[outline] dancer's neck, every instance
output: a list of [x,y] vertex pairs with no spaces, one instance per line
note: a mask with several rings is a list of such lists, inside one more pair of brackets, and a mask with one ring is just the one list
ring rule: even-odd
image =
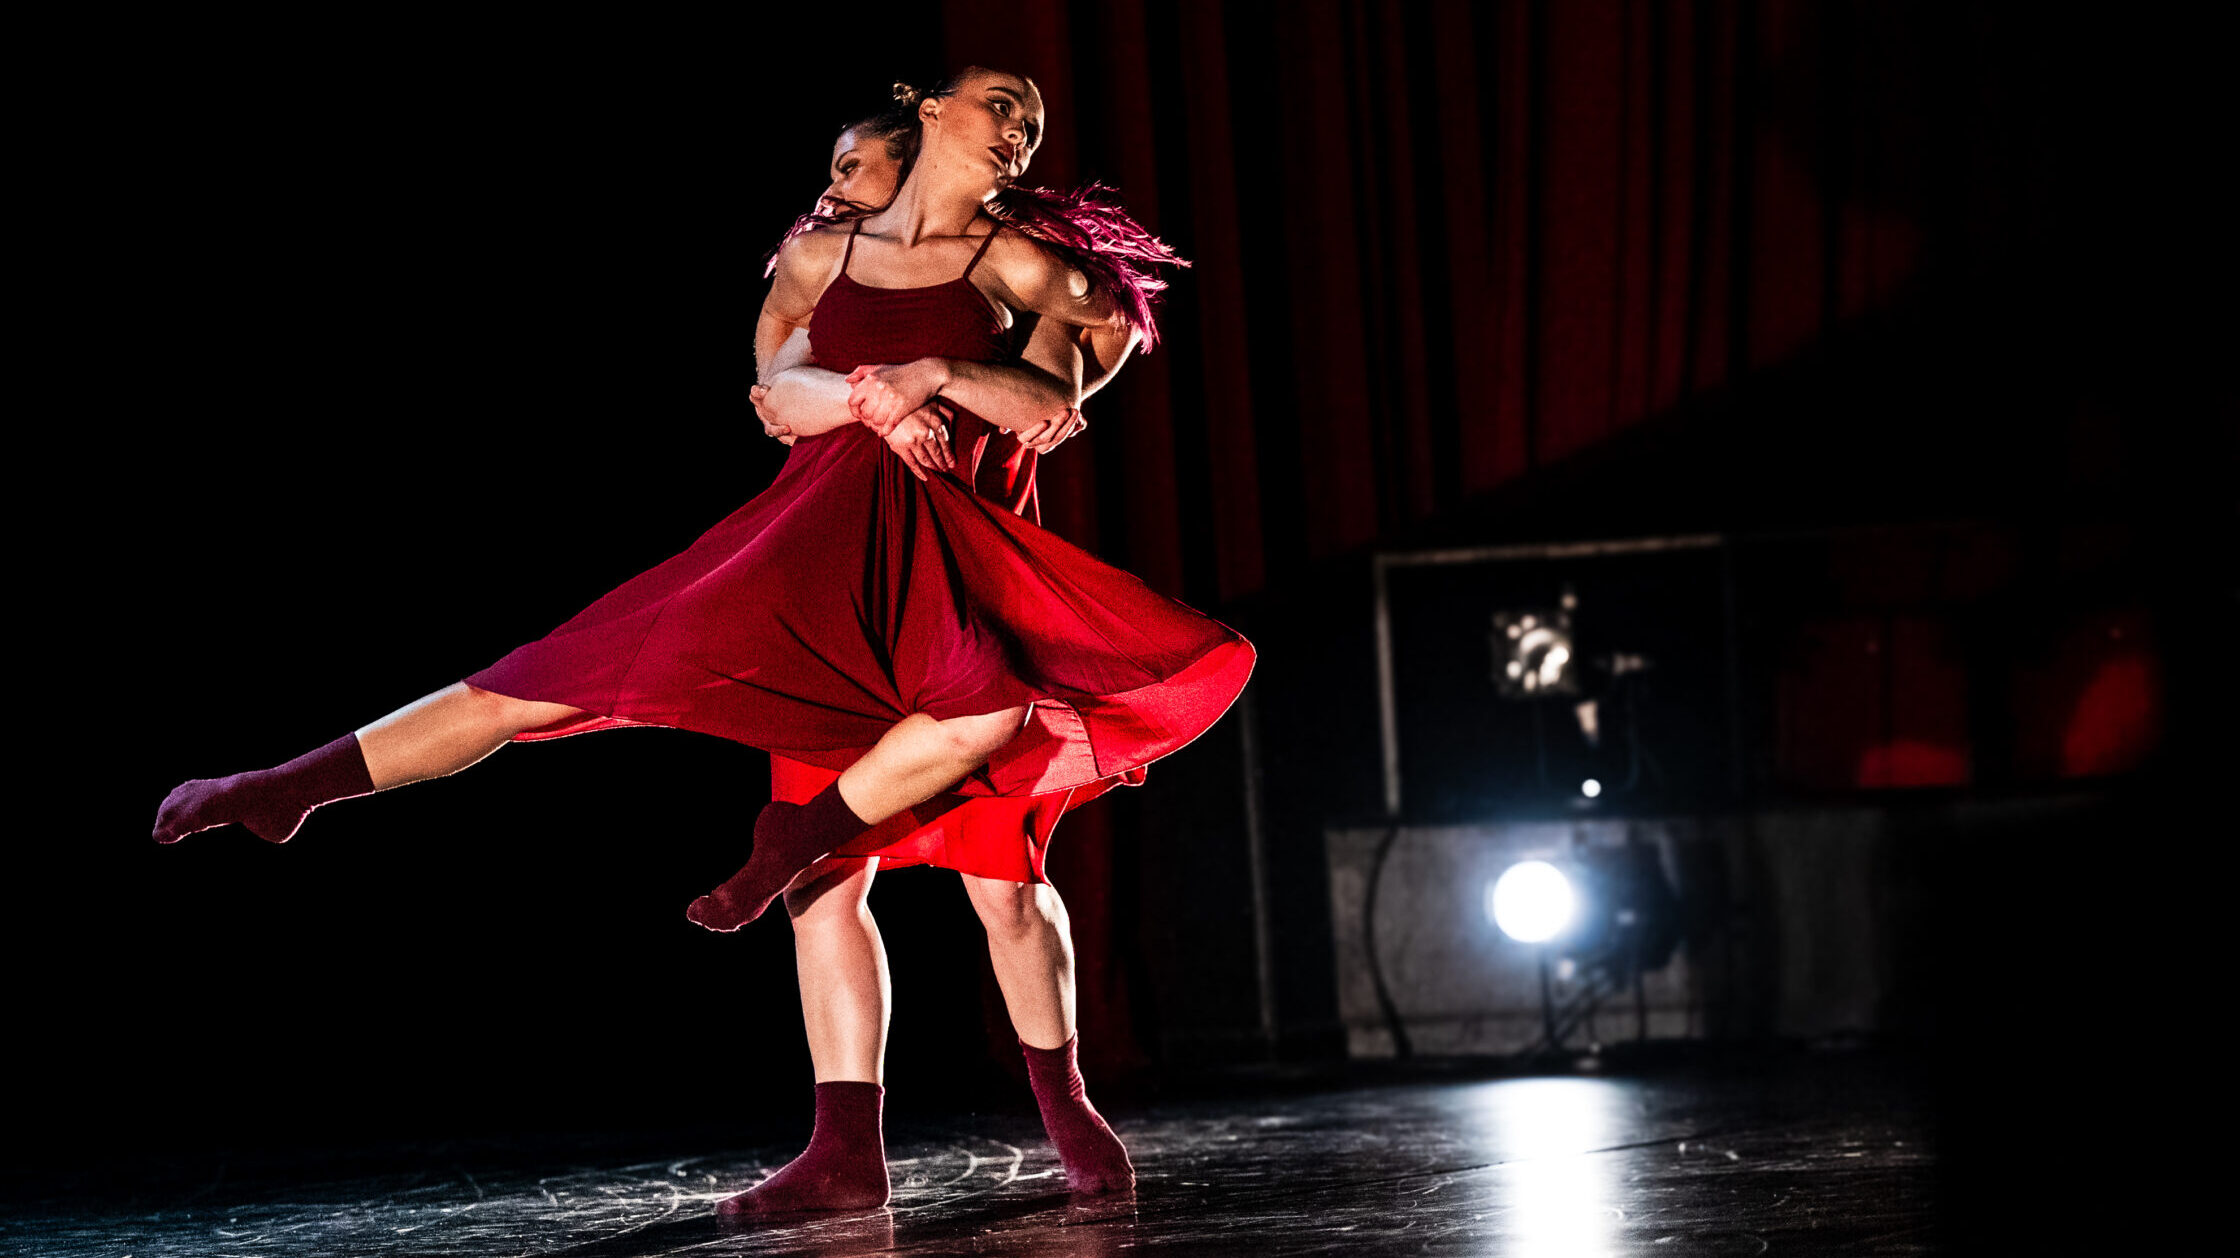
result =
[[927,161],[915,168],[892,202],[866,222],[866,230],[909,247],[927,239],[965,236],[995,190],[989,183],[986,172]]

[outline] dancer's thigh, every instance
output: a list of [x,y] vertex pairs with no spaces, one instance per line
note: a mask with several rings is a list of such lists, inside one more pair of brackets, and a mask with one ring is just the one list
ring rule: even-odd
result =
[[1025,726],[1032,705],[1022,705],[996,711],[929,721],[932,727],[931,735],[959,758],[976,760],[985,758],[1017,735]]

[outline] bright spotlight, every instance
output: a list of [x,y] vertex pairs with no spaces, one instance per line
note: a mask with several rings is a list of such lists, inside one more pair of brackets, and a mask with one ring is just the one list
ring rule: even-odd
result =
[[1602,792],[1602,786],[1598,779],[1590,778],[1584,780],[1581,786],[1581,794],[1590,799],[1597,798]]
[[1487,893],[1487,910],[1497,926],[1512,939],[1524,943],[1542,943],[1565,931],[1574,917],[1576,901],[1570,882],[1558,868],[1543,861],[1526,861],[1510,867],[1494,883]]

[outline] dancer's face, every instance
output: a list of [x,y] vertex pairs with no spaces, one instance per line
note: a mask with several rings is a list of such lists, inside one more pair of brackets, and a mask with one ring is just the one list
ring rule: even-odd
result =
[[1011,73],[983,70],[969,76],[951,96],[929,100],[921,108],[920,118],[927,121],[926,142],[958,161],[988,163],[1001,187],[1022,177],[1043,136],[1044,112],[1042,97],[1032,81]]
[[831,183],[820,199],[820,208],[827,212],[863,213],[878,210],[892,201],[899,181],[901,164],[884,139],[862,139],[855,128],[842,132],[836,141],[829,171]]

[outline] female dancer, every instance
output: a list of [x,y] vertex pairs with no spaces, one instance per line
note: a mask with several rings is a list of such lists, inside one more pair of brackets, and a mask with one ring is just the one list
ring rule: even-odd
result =
[[[154,833],[163,842],[231,821],[283,842],[318,804],[458,771],[505,743],[637,724],[661,724],[716,734],[841,772],[809,805],[772,802],[757,819],[748,868],[694,906],[695,921],[725,929],[753,919],[809,862],[952,786],[964,798],[1021,797],[1071,790],[1144,765],[1197,737],[1234,699],[1250,672],[1253,651],[1239,636],[1011,515],[989,508],[948,475],[915,479],[860,423],[802,432],[777,482],[677,557],[630,581],[549,635],[461,682],[279,768],[183,784],[165,800]],[[921,159],[856,260],[856,233],[806,232],[783,249],[768,308],[813,330],[819,358],[870,369],[913,413],[938,389],[957,404],[957,427],[984,424],[981,373],[968,369],[943,382],[921,365],[937,357],[977,366],[1006,358],[1003,332],[1017,311],[1086,326],[1110,320],[1111,308],[1079,276],[1021,238],[984,229],[981,205],[1030,153],[1040,100],[1023,78],[982,73],[921,107]]]
[[[1044,189],[1007,188],[989,203],[991,212],[1057,250],[1087,273],[1096,287],[1126,294],[1121,325],[1076,328],[1049,320],[1038,324],[1022,358],[1079,383],[1083,397],[1102,387],[1139,344],[1149,347],[1156,337],[1149,304],[1166,283],[1145,272],[1145,264],[1189,265],[1091,185],[1069,196]],[[919,126],[912,105],[926,94],[898,83],[894,105],[842,129],[835,142],[829,169],[830,182],[815,210],[796,221],[787,239],[817,225],[852,221],[887,207],[915,157]],[[1077,407],[1015,434],[1019,448],[995,466],[1005,472],[999,494],[975,481],[976,487],[1039,522],[1032,484],[1034,461],[1086,429]],[[758,376],[766,381],[781,350],[778,338],[792,332],[782,347],[791,362],[807,361],[807,332],[767,318],[758,323],[756,342]],[[792,434],[765,403],[771,386],[759,381],[749,392],[767,434],[791,446]],[[1071,355],[1060,352],[1067,335],[1072,337]],[[777,253],[773,250],[765,275],[775,271]],[[897,451],[914,459],[914,447]]]
[[[901,838],[891,823],[804,871],[785,894],[794,931],[805,1022],[818,1084],[818,1124],[807,1152],[755,1188],[724,1203],[725,1212],[862,1204],[885,1195],[884,1163],[876,1123],[849,1122],[846,1096],[879,1093],[889,1008],[884,950],[866,898],[878,866],[923,862],[958,869],[988,936],[991,960],[1011,1015],[1045,1124],[1076,1193],[1124,1192],[1134,1181],[1126,1150],[1088,1101],[1078,1069],[1071,940],[1063,901],[1042,876],[1041,854],[1060,815],[1113,783],[1095,788],[1027,801],[981,801],[1010,811],[974,819],[969,806]],[[847,221],[884,209],[915,155],[915,112],[891,110],[845,129],[835,143],[831,185],[820,200],[821,217]],[[1080,429],[1076,408],[1021,433],[1012,457],[999,460],[985,442],[967,452],[965,478],[981,494],[1033,519],[1035,461]],[[1082,375],[1084,351],[1094,374],[1082,383],[1084,396],[1104,383],[1133,349],[1139,336],[1132,318],[1122,326],[1079,329],[1044,319],[1029,340],[1025,361],[1073,380]],[[814,385],[814,368],[786,366],[805,360],[805,333],[795,330],[782,351],[774,343],[787,327],[767,318],[758,326],[757,355],[767,378],[783,372]],[[774,755],[774,795],[806,799],[831,775]],[[890,445],[922,474],[956,466],[953,452],[910,440],[890,426]],[[785,405],[770,405],[767,385],[752,391],[767,433],[791,442]],[[1028,198],[1058,214],[1067,202],[1044,193],[1010,191],[1005,202]],[[1166,252],[1125,217],[1125,240]],[[920,98],[900,88],[905,103]]]

